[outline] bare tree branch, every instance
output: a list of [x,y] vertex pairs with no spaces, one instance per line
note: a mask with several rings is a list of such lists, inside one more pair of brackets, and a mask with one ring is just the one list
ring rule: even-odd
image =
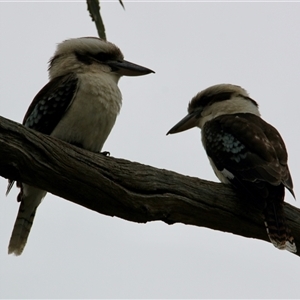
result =
[[120,5],[122,6],[125,11],[125,7],[122,1],[123,0],[119,0]]
[[91,17],[93,22],[95,22],[96,27],[98,32],[99,37],[104,40],[106,40],[106,35],[105,28],[100,12],[100,5],[99,0],[87,0],[87,8]]
[[[251,205],[228,186],[178,174],[174,172],[160,169],[121,159],[107,157],[78,148],[53,138],[28,129],[21,125],[0,117],[0,175],[4,177],[22,181],[28,184],[34,185],[77,204],[106,215],[119,217],[134,222],[146,222],[160,220],[168,224],[181,223],[209,228],[248,237],[269,241],[263,223],[262,209]],[[300,210],[288,204],[284,204],[288,223],[296,240],[300,242]],[[300,243],[296,246],[300,249]]]
[[[107,41],[106,34],[104,23],[101,16],[100,9],[100,1],[98,0],[86,0],[87,4],[87,10],[88,10],[93,22],[95,22],[96,28],[97,28],[98,36],[102,39]],[[123,9],[125,10],[125,7],[122,1],[123,0],[119,0],[119,2]]]

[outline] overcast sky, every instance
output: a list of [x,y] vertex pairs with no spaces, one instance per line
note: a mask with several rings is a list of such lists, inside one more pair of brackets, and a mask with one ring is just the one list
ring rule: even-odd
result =
[[[115,126],[103,149],[113,156],[217,182],[201,144],[199,128],[176,135],[166,136],[166,132],[185,115],[188,102],[200,90],[217,83],[231,83],[243,86],[259,104],[263,118],[275,126],[284,138],[289,154],[289,166],[293,177],[295,194],[300,198],[299,86],[300,76],[300,3],[244,3],[130,2],[124,0],[125,12],[117,1],[103,2],[101,11],[106,28],[108,40],[119,46],[128,60],[155,70],[156,74],[141,77],[121,78],[119,85],[123,95],[123,106]],[[99,214],[52,195],[48,194],[38,209],[26,248],[21,257],[6,254],[8,243],[18,210],[17,187],[5,198],[7,181],[0,177],[0,298],[252,298],[300,298],[300,258],[285,251],[279,251],[269,243],[203,228],[178,224],[169,226],[161,222],[138,224]],[[57,43],[69,38],[98,35],[88,15],[85,1],[69,3],[0,3],[0,101],[1,115],[20,123],[33,97],[47,82],[47,62],[54,52]],[[300,207],[287,192],[286,201]]]

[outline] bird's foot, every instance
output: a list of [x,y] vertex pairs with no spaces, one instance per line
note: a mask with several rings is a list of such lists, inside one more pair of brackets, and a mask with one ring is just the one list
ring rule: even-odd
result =
[[110,152],[108,151],[104,151],[102,152],[99,153],[105,156],[110,156]]

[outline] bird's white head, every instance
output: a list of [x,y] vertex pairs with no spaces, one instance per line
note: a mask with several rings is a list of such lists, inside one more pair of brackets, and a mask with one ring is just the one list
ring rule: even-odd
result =
[[104,72],[113,74],[119,78],[122,76],[135,76],[144,75],[155,72],[149,69],[124,60],[124,57],[120,49],[112,43],[108,42],[96,37],[82,37],[80,38],[75,38],[66,40],[59,44],[53,56],[49,62],[49,75],[50,79],[72,72],[78,73],[91,72]]
[[167,134],[176,133],[187,130],[196,126],[202,128],[206,122],[221,115],[240,113],[251,113],[260,116],[257,103],[252,99],[250,97],[246,90],[239,86],[230,84],[219,84],[210,87],[200,92],[194,97],[193,97],[188,106],[188,115],[175,125]]

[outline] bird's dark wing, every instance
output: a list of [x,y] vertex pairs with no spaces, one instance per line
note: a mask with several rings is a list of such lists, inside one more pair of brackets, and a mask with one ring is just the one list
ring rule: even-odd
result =
[[23,121],[23,125],[27,127],[43,133],[50,135],[69,107],[77,91],[78,83],[78,78],[75,73],[71,73],[66,75],[54,78],[40,90],[40,92],[36,95],[28,109]]
[[207,153],[214,163],[217,169],[224,174],[229,174],[228,179],[235,186],[253,190],[254,189],[262,196],[267,196],[268,192],[267,185],[276,186],[283,184],[292,192],[293,186],[291,176],[287,164],[287,152],[283,141],[277,130],[259,117],[255,115],[246,113],[247,114],[222,115],[206,123],[203,129],[203,141],[205,145]]
[[[23,121],[23,125],[34,130],[50,135],[69,107],[73,100],[78,88],[78,79],[75,73],[71,73],[66,75],[54,78],[40,90],[40,92],[36,95],[28,109]],[[14,183],[14,180],[9,180],[6,195],[9,193]]]

